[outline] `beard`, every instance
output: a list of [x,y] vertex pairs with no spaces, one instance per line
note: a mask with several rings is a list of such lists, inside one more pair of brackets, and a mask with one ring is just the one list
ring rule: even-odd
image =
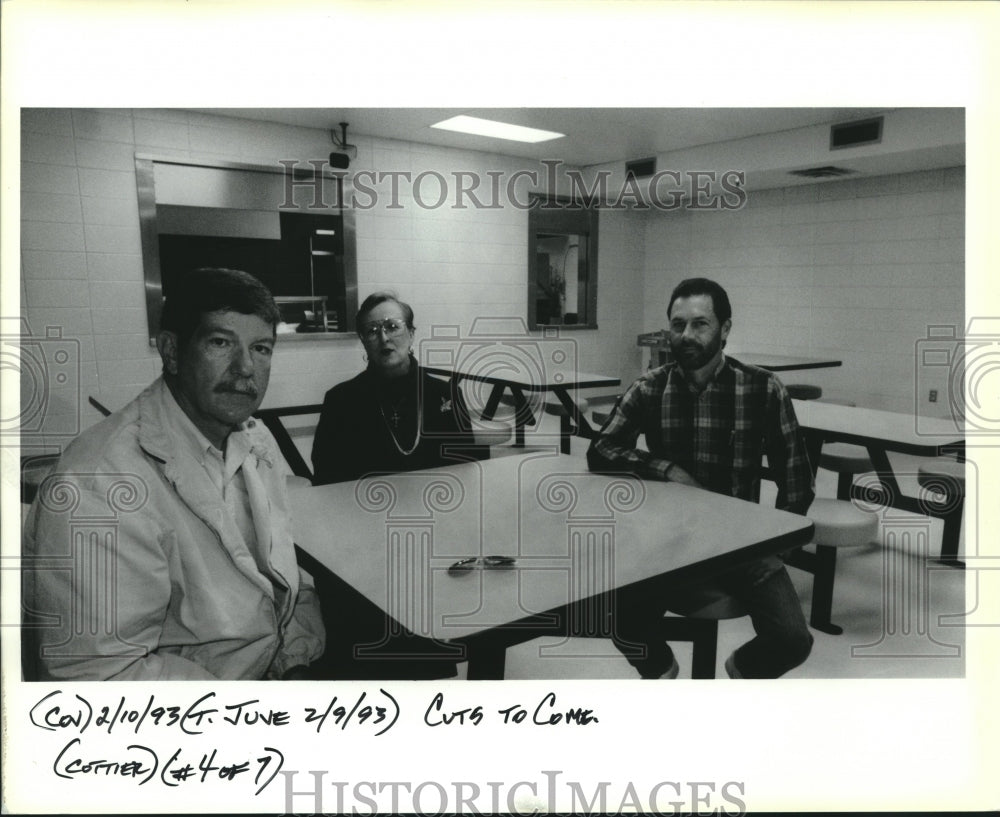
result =
[[673,358],[684,371],[695,371],[710,363],[723,347],[723,343],[720,330],[707,343],[703,344],[696,341],[686,340],[671,340],[670,345]]

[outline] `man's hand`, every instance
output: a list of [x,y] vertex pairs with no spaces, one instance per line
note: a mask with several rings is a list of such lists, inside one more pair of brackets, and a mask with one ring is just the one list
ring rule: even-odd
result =
[[666,472],[666,477],[668,481],[676,482],[693,487],[700,488],[704,487],[687,471],[675,463],[670,465]]

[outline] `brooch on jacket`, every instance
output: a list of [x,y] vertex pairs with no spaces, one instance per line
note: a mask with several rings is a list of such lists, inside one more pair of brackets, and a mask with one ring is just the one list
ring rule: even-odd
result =
[[441,403],[440,412],[444,413],[452,410],[452,400],[444,398],[441,398]]

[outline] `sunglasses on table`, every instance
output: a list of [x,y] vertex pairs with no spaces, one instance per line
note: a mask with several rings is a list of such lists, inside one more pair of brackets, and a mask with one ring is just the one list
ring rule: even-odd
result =
[[509,556],[495,556],[477,557],[473,557],[462,559],[451,565],[448,569],[449,574],[454,575],[462,575],[470,572],[478,567],[482,567],[486,569],[495,569],[512,568],[516,562],[516,558]]
[[361,336],[365,339],[375,339],[382,331],[389,338],[397,337],[402,334],[406,327],[404,322],[393,319],[384,319],[384,320],[371,322],[363,326],[360,331]]

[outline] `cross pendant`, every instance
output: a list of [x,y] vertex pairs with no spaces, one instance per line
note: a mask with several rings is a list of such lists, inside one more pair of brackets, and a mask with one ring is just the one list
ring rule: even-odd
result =
[[391,416],[391,420],[394,428],[398,428],[399,418],[398,410],[394,410]]

